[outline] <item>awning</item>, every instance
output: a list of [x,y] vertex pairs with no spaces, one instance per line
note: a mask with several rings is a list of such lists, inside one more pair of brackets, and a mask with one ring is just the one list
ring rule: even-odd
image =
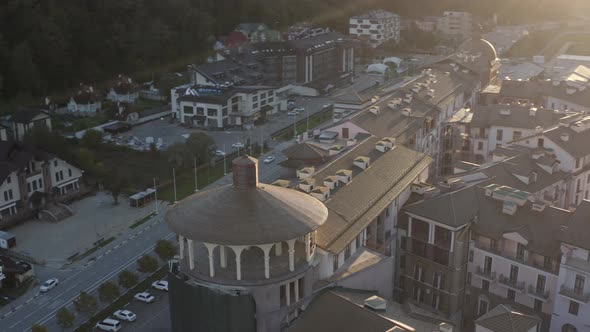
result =
[[56,187],[60,188],[64,187],[68,185],[79,181],[79,178],[75,178],[77,179],[71,180],[69,181],[59,185]]
[[8,204],[4,206],[0,207],[0,211],[10,208],[14,206],[16,206],[16,202],[14,202],[9,204]]

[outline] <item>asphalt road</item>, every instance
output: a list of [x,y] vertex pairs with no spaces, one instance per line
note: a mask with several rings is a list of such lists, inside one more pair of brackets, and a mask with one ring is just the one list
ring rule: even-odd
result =
[[[32,324],[37,323],[45,325],[51,331],[64,331],[57,325],[55,314],[58,309],[65,306],[75,313],[72,302],[82,291],[96,294],[97,286],[110,279],[116,280],[117,273],[126,268],[136,270],[135,261],[143,255],[152,251],[154,243],[159,239],[164,238],[172,239],[174,235],[161,220],[164,214],[160,214],[129,239],[125,240],[116,248],[105,254],[89,265],[65,270],[42,269],[39,274],[41,280],[51,277],[56,277],[60,279],[59,286],[42,295],[36,290],[31,291],[15,302],[4,307],[0,310],[0,331],[4,332],[23,331],[29,331]],[[137,322],[133,323],[134,331],[168,331],[169,322],[167,294],[153,304],[133,303],[128,305],[140,317],[148,317],[156,323],[142,325],[139,317]],[[269,152],[260,158],[260,178],[262,182],[270,183],[280,177],[280,167],[278,163],[286,158],[279,152]],[[261,162],[265,157],[272,154],[277,158],[274,162],[267,164]],[[231,181],[231,174],[215,183],[219,185]],[[83,317],[77,317],[77,323],[83,322]]]

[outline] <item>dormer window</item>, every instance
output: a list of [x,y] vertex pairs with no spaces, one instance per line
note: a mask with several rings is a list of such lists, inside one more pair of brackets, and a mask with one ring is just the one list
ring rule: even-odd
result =
[[538,176],[536,172],[532,172],[529,176],[529,183],[533,183],[537,181],[537,176]]

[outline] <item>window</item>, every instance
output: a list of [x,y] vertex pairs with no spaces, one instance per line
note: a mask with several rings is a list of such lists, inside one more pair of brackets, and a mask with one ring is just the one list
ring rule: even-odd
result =
[[197,107],[197,115],[204,115],[205,113],[204,114],[205,109],[202,107]]
[[266,98],[266,92],[265,92],[261,94],[260,98],[262,99]]
[[545,256],[544,259],[544,268],[547,269],[551,269],[553,264],[552,261],[553,261],[551,257],[549,257]]
[[385,210],[385,216],[388,217],[389,217],[390,213],[389,209],[390,209],[389,205]]
[[474,258],[474,252],[475,251],[471,250],[469,252],[469,262],[473,262]]
[[497,249],[497,240],[495,239],[490,239],[490,249],[494,251],[498,250]]
[[58,165],[58,161],[56,160],[54,160],[54,167],[57,167]]
[[471,285],[472,274],[471,272],[467,272],[467,278],[466,276],[467,285]]
[[440,309],[439,308],[440,302],[440,295],[438,294],[434,294],[432,298],[432,307],[436,310]]
[[71,177],[72,177],[72,171],[70,167],[68,170],[68,176]]
[[543,308],[543,302],[537,299],[535,299],[534,302],[534,310],[540,313],[542,312]]
[[339,268],[339,264],[338,259],[339,255],[333,255],[333,270],[335,271]]
[[194,111],[192,106],[184,106],[183,109],[183,113],[188,114],[193,114]]
[[400,257],[400,261],[399,265],[401,269],[405,269],[406,262],[406,258],[405,255],[401,255]]
[[252,99],[253,103],[254,102],[258,101],[258,96],[256,95],[254,95]]
[[483,150],[483,142],[478,142],[478,150]]
[[436,288],[442,288],[442,273],[440,272],[434,272],[433,275],[433,287]]
[[262,106],[266,105],[266,100],[262,100],[260,103],[261,107]]
[[485,128],[481,127],[483,128],[479,128],[479,138],[485,138]]
[[[587,176],[587,183],[590,183],[590,174],[588,175]],[[9,181],[8,183],[10,183]]]
[[252,108],[255,108],[253,109],[258,108],[258,103],[255,103],[252,105]]
[[414,279],[417,280],[422,280],[423,268],[419,265],[415,265],[414,268]]
[[576,192],[577,192],[581,191],[581,179],[577,179],[576,184]]
[[515,131],[514,130],[512,139],[514,140],[518,139],[522,137],[522,132],[520,131]]
[[515,301],[515,298],[516,294],[514,290],[510,289],[508,289],[507,292],[507,299],[511,301]]
[[479,301],[478,310],[478,316],[480,316],[486,313],[487,313],[488,309],[489,302],[484,299],[480,299]]
[[577,332],[577,328],[570,324],[566,324],[562,326],[561,332]]
[[492,265],[492,257],[488,256],[485,256],[484,263],[484,269],[483,267],[484,273],[488,274],[491,273]]
[[29,183],[31,182],[27,183],[27,188],[28,192],[31,192],[31,183]]
[[576,159],[575,166],[576,169],[580,168],[581,160],[581,158],[577,158],[579,159]]
[[42,179],[38,179],[39,186],[40,190],[43,186],[43,182]]
[[537,145],[537,147],[544,147],[544,139],[542,138],[538,138]]
[[519,267],[514,265],[511,265],[509,278],[510,282],[514,283],[515,282],[518,280]]
[[8,192],[9,199],[12,200],[13,198],[13,193],[12,189],[9,189]]
[[570,301],[568,312],[573,315],[577,315],[578,313],[579,307],[579,303],[578,303],[574,301]]
[[217,109],[208,108],[207,111],[207,115],[211,117],[217,117]]
[[266,100],[268,100],[268,103],[270,103],[274,101],[274,98],[270,97]]
[[537,278],[536,289],[538,293],[541,293],[545,291],[546,276],[542,275],[539,274]]
[[502,141],[503,137],[503,130],[501,129],[497,129],[496,136],[496,140],[498,141]]
[[482,280],[482,285],[481,289],[485,291],[489,291],[489,287],[490,285],[489,281],[485,280]]
[[33,182],[33,190],[37,190],[38,186],[37,185],[37,181],[33,181],[32,184]]
[[4,200],[7,201],[9,200],[8,195],[8,191],[4,191]]
[[517,246],[516,258],[519,260],[524,260],[525,258],[525,253],[526,251],[525,246],[520,243],[518,243]]
[[583,293],[585,281],[585,277],[578,275],[576,275],[574,285],[574,292],[579,295],[580,295]]
[[56,172],[55,175],[56,182],[57,182],[61,181],[59,179],[59,172]]
[[[9,175],[6,179],[6,183],[9,184],[11,183],[11,176]],[[589,182],[590,180],[590,174],[589,176]]]

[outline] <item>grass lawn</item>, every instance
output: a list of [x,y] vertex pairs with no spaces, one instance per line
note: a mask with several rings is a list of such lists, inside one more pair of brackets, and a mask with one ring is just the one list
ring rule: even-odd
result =
[[92,254],[101,248],[107,245],[116,239],[114,238],[116,237],[111,237],[105,240],[102,240],[92,248],[88,250],[82,254],[74,258],[74,260],[80,260],[85,258]]
[[139,226],[143,224],[153,217],[155,214],[156,213],[152,213],[147,216],[143,218],[138,220],[130,226],[129,227],[130,229],[134,229]]
[[137,111],[141,113],[142,112],[148,109],[159,107],[164,105],[168,102],[164,101],[158,101],[141,98],[138,98],[134,106]]
[[[309,129],[312,129],[329,120],[332,119],[333,111],[327,111],[323,113],[318,115],[317,114],[309,118]],[[275,138],[285,141],[292,139],[295,136],[293,130],[292,125],[291,127]],[[296,126],[297,133],[300,134],[306,131],[308,127],[307,125],[307,121],[304,116]],[[302,114],[305,115],[305,113]]]

